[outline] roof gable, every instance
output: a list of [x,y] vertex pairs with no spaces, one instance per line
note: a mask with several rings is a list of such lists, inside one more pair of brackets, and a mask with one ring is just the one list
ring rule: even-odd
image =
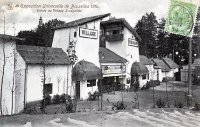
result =
[[138,56],[140,57],[140,62],[144,65],[153,65],[153,62],[145,56],[143,55]]
[[169,66],[162,60],[157,58],[158,59],[154,59],[152,60],[155,64],[157,66],[161,67],[161,70],[165,72],[169,72],[170,70]]
[[[69,58],[65,52],[60,48],[49,48],[51,47],[44,48],[46,47],[33,46],[17,45],[17,50],[27,64],[43,64],[58,65],[66,65],[70,64],[70,62]],[[45,56],[44,54],[45,51]]]
[[99,50],[99,57],[100,63],[125,63],[128,61],[126,59],[118,55],[112,51],[106,48],[100,47]]
[[163,58],[162,60],[172,69],[175,69],[180,67],[171,59],[169,58]]
[[110,13],[106,14],[100,15],[89,17],[83,18],[73,21],[67,23],[61,26],[56,27],[53,29],[59,29],[73,27],[78,25],[82,25],[87,23],[90,22],[104,18],[111,15],[110,14]]

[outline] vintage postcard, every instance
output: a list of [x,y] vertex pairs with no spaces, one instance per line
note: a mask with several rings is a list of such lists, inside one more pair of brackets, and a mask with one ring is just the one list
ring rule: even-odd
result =
[[127,127],[200,127],[200,45],[200,0],[90,0],[0,0],[0,127]]

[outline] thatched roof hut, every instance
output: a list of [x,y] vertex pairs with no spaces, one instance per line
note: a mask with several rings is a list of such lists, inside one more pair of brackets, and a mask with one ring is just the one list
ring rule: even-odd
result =
[[100,79],[102,78],[102,74],[101,69],[94,64],[90,62],[83,60],[81,61],[80,61],[77,63],[76,64],[73,69],[72,72],[72,80],[75,81],[91,80],[96,79]]
[[146,66],[139,62],[135,62],[132,64],[131,71],[131,75],[133,76],[137,76],[147,74],[149,73],[148,68]]

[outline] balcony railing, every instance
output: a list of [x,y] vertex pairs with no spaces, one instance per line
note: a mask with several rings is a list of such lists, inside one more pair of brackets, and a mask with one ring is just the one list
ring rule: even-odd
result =
[[122,34],[117,34],[113,35],[106,35],[106,40],[109,41],[123,41],[124,37],[124,35]]

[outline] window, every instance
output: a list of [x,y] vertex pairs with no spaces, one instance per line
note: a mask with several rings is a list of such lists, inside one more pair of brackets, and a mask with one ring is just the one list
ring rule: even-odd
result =
[[96,80],[87,80],[87,87],[91,87],[96,86]]
[[76,39],[77,35],[77,32],[74,32],[74,36]]
[[49,84],[45,84],[43,90],[44,88],[44,93],[47,94],[52,94],[52,83],[47,83]]
[[146,74],[144,74],[143,76],[142,74],[142,79],[146,79]]
[[119,34],[119,30],[113,30],[113,35]]

